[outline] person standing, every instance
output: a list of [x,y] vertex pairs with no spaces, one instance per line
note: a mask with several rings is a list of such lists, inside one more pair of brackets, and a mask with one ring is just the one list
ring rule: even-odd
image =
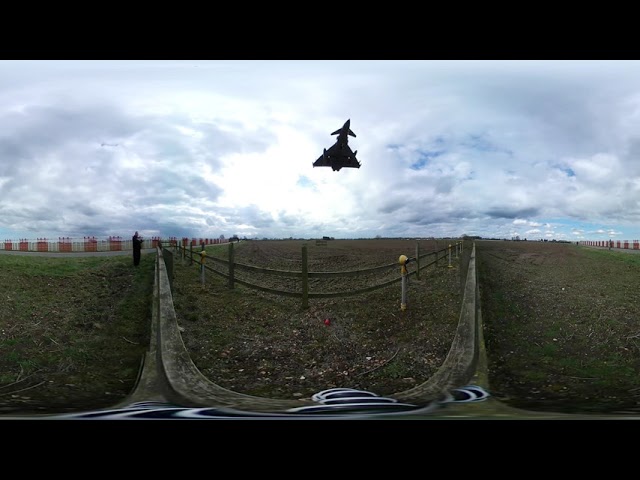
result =
[[136,231],[132,238],[133,254],[133,260],[134,266],[138,266],[140,262],[141,253],[141,249],[143,240],[141,236],[140,237],[137,231]]

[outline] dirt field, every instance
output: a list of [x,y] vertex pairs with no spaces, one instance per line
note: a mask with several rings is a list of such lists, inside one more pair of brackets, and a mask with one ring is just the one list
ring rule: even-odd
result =
[[[209,379],[226,388],[251,395],[275,398],[306,398],[327,388],[344,387],[368,390],[383,396],[408,389],[427,380],[444,361],[457,326],[461,305],[460,259],[453,257],[451,269],[445,260],[422,271],[420,279],[411,278],[407,294],[407,309],[401,312],[401,284],[397,283],[374,292],[343,298],[309,299],[309,309],[302,309],[300,299],[272,295],[240,286],[229,292],[226,279],[208,272],[205,291],[201,287],[198,267],[175,264],[174,302],[184,341],[195,364]],[[400,255],[415,256],[416,241],[392,240],[332,241],[321,247],[308,243],[309,272],[356,270],[396,263]],[[302,241],[260,241],[240,243],[235,249],[235,262],[274,269],[301,271]],[[400,276],[399,264],[386,272],[347,278],[309,279],[310,292],[337,292],[375,285]],[[266,287],[300,292],[299,279],[237,271],[237,277]],[[447,248],[447,242],[421,242],[421,253]],[[228,248],[215,249],[221,257],[226,257]]]

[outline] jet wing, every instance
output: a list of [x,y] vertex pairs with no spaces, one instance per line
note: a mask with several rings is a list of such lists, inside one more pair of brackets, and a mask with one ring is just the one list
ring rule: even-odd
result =
[[338,155],[334,155],[331,159],[333,168],[338,170],[343,167],[356,168],[360,168],[361,164],[356,158],[355,154],[348,146],[345,150],[349,151],[343,151]]
[[320,156],[313,164],[314,167],[327,166],[331,166],[331,162],[333,157],[338,153],[339,153],[339,149],[336,143],[329,148],[324,151],[323,155]]
[[331,166],[330,158],[332,158],[330,156],[326,155],[322,155],[313,163],[313,167],[316,167]]
[[324,152],[313,164],[314,167],[330,166],[335,171],[339,171],[342,167],[356,168],[360,168],[360,164],[356,158],[355,154],[348,145],[341,148],[336,144],[335,144]]

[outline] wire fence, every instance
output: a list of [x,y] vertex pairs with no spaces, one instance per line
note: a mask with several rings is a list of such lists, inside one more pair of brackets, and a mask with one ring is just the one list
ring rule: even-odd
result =
[[[172,245],[174,251],[165,256],[168,271],[173,272],[173,262],[176,257],[187,263],[200,269],[202,287],[206,285],[206,271],[227,279],[228,288],[233,289],[236,284],[268,293],[301,299],[303,308],[308,308],[308,299],[347,297],[374,291],[402,281],[403,277],[400,261],[393,263],[363,269],[327,272],[329,271],[308,271],[308,252],[307,245],[302,245],[302,270],[280,270],[254,266],[236,262],[233,242],[228,244],[227,260],[208,254],[204,245],[200,245],[200,250],[194,250],[194,241],[187,245],[183,242]],[[446,247],[439,250],[421,253],[417,243],[415,257],[408,259],[415,268],[406,272],[406,277],[415,276],[419,279],[421,271],[430,266],[439,264],[451,267],[463,252],[464,245],[462,241],[456,241]],[[342,288],[332,292],[310,291],[310,286],[318,287],[320,283],[313,280],[345,278],[360,280],[351,284],[351,288]],[[254,278],[259,276],[270,276],[297,280],[289,283],[290,289],[273,288],[258,284]],[[239,278],[238,272],[247,274]]]

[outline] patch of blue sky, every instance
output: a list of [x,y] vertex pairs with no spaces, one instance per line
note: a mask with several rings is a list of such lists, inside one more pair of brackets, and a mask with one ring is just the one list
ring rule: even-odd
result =
[[569,177],[575,177],[576,175],[573,169],[567,166],[560,164],[556,163],[551,165],[551,167],[558,170],[562,172]]
[[513,152],[510,150],[501,148],[497,146],[493,143],[487,140],[484,135],[480,134],[468,134],[468,140],[461,142],[462,145],[470,148],[477,151],[484,152],[500,152],[508,154],[509,156],[513,156]]
[[593,226],[583,221],[574,220],[569,218],[536,218],[535,222],[543,225],[541,226],[547,228],[547,225],[553,227],[560,227],[564,229],[568,229],[574,231],[585,231],[586,229],[593,228]]
[[411,170],[420,170],[424,168],[428,165],[430,160],[442,155],[447,152],[444,150],[440,150],[436,151],[418,151],[419,159],[410,165]]
[[309,177],[303,175],[299,177],[297,181],[297,185],[304,188],[311,187],[312,187],[316,184],[308,178]]
[[586,221],[575,220],[570,218],[540,218],[536,220],[544,225],[549,224],[552,228],[561,229],[565,232],[571,232],[569,233],[576,238],[598,240],[608,238],[620,238],[628,233],[622,230],[617,226],[605,225],[601,223],[593,223]]

